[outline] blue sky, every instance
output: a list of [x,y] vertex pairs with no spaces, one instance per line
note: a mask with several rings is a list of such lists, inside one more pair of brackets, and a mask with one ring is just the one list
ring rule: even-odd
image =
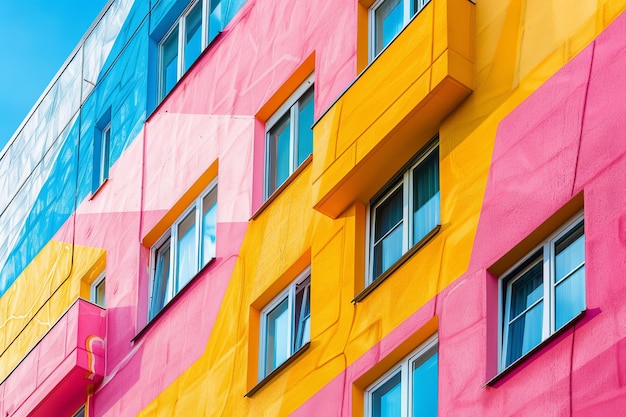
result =
[[6,144],[55,75],[74,49],[92,23],[109,0],[0,0],[0,39],[3,39],[0,62],[0,153]]

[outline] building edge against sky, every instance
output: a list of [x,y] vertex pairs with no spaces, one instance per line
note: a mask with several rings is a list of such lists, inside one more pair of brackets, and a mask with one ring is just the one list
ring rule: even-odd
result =
[[382,0],[295,2],[277,0],[114,0],[109,4],[0,157],[0,416],[296,415],[591,416],[619,415],[624,406],[624,297],[626,192],[626,142],[623,138],[626,103],[626,1],[604,0],[572,6],[566,1]]

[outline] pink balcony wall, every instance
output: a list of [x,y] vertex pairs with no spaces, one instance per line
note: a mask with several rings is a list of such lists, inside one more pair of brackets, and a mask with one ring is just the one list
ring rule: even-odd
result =
[[105,368],[104,343],[106,324],[106,311],[101,308],[82,299],[78,299],[2,383],[4,390],[0,392],[2,406],[0,410],[3,417],[71,415],[81,404],[85,403],[89,386],[103,379]]

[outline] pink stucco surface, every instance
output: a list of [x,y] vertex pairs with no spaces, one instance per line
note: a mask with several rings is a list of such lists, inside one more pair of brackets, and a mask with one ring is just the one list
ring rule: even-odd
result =
[[[610,27],[499,124],[487,187],[468,271],[437,296],[436,312],[439,322],[439,416],[560,416],[600,417],[625,415],[626,404],[626,305],[624,298],[626,289],[626,202],[626,71],[626,15],[621,15]],[[487,386],[486,382],[497,373],[497,327],[498,301],[497,278],[486,271],[581,191],[584,196],[587,313],[581,319],[544,345],[496,383]],[[408,337],[420,325],[416,317],[427,316],[434,306],[429,302],[299,408],[293,415],[352,415],[351,390],[357,378],[381,360],[397,344],[390,341]]]
[[[228,287],[249,219],[262,200],[263,155],[264,125],[255,118],[256,113],[308,57],[315,55],[315,113],[318,117],[356,76],[356,32],[355,5],[351,2],[326,2],[306,5],[286,2],[286,7],[277,7],[274,1],[249,1],[217,40],[148,119],[141,132],[111,168],[110,178],[93,198],[84,201],[54,239],[106,250],[108,328],[106,374],[91,402],[92,415],[103,416],[135,415],[153,400],[204,353],[224,295]],[[170,303],[147,329],[149,289],[149,248],[142,243],[144,239],[209,167],[218,161],[217,259],[193,280],[183,294]],[[274,30],[275,22],[301,28],[295,40],[292,31]]]

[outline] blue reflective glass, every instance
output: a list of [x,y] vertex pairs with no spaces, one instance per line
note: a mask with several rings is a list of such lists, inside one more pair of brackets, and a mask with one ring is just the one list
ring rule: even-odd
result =
[[523,275],[511,284],[511,295],[509,320],[512,320],[536,302],[543,297],[543,266],[541,259],[537,259],[535,264],[530,267]]
[[178,27],[176,27],[170,34],[161,46],[160,89],[160,99],[163,99],[171,90],[178,81]]
[[289,113],[288,113],[274,125],[270,131],[268,143],[269,149],[268,184],[268,197],[290,176],[290,120]]
[[438,352],[434,351],[430,356],[421,357],[413,363],[412,383],[413,385],[412,399],[413,409],[412,417],[436,417],[438,413]]
[[372,417],[401,417],[401,373],[399,372],[390,378],[374,391],[371,393],[372,413]]
[[555,321],[556,331],[574,317],[581,311],[585,309],[585,242],[583,222],[582,222],[562,236],[555,244]]
[[373,267],[373,277],[376,278],[402,256],[403,250],[403,188],[402,184],[375,209],[374,240]]
[[150,310],[150,319],[152,319],[163,307],[171,298],[172,288],[172,284],[170,262],[170,239],[167,239],[157,250],[155,254],[156,263],[155,273],[152,290],[152,296]]
[[585,268],[581,267],[566,279],[562,281],[556,286],[555,293],[556,312],[555,317],[556,331],[583,310],[585,309]]
[[438,147],[426,157],[413,171],[413,244],[416,244],[440,223],[439,156]]
[[509,365],[532,349],[540,343],[542,338],[543,300],[532,308],[518,317],[509,325],[508,332],[508,343],[506,355],[506,362],[505,366]]
[[198,264],[197,257],[198,251],[197,247],[195,219],[196,215],[196,210],[194,209],[179,223],[178,228],[177,266],[178,285],[176,289],[177,293],[198,271]]
[[289,348],[290,344],[289,339],[288,298],[286,298],[280,304],[267,314],[266,323],[267,328],[266,333],[266,344],[265,375],[267,375],[286,360],[290,355]]
[[200,54],[202,50],[202,2],[200,1],[187,15],[185,21],[185,31],[184,72],[193,64]]
[[585,256],[584,245],[585,247],[584,231],[581,223],[579,227],[572,229],[572,231],[568,233],[555,244],[555,250],[556,254],[555,259],[555,282],[558,282],[567,275],[583,264],[585,260],[584,254]]
[[387,0],[376,9],[375,14],[375,52],[377,56],[394,38],[395,38],[402,29],[404,25],[404,21],[403,2],[400,0]]
[[226,0],[210,0],[209,29],[209,35],[208,40],[211,41],[216,37],[218,33],[222,31],[224,27],[223,4]]
[[313,148],[313,133],[312,128],[314,121],[313,89],[310,89],[298,102],[299,107],[298,120],[298,126],[297,163],[298,167],[312,152]]
[[202,265],[205,265],[210,260],[216,256],[216,232],[217,196],[217,187],[203,198],[202,207],[203,205],[202,232]]

